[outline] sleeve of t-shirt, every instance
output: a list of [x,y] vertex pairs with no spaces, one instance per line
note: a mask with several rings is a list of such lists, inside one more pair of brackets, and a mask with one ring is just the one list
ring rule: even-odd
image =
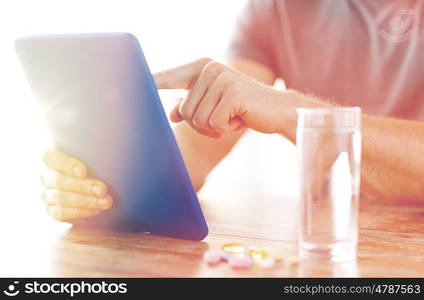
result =
[[264,65],[272,70],[277,77],[278,74],[276,63],[275,52],[273,45],[275,27],[278,22],[276,19],[276,10],[274,0],[250,0],[238,18],[227,50],[227,55],[232,58],[238,57],[250,59]]

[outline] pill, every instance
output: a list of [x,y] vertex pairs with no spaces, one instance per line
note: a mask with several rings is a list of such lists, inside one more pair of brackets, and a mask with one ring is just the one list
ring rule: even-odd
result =
[[231,267],[237,269],[247,269],[251,267],[252,263],[252,259],[249,257],[244,257],[232,256],[229,260],[228,262]]
[[275,262],[280,263],[278,262],[283,262],[284,259],[283,258],[281,255],[276,255],[275,257],[274,255]]
[[257,248],[251,248],[253,247],[249,248],[247,252],[248,252],[255,261],[258,261],[263,259],[269,257],[269,253],[265,250]]
[[221,257],[222,261],[228,261],[232,256],[231,254],[225,253],[221,253]]
[[246,252],[246,248],[243,244],[237,243],[226,243],[228,244],[223,244],[221,247],[222,251],[229,254],[237,254],[244,253]]
[[219,263],[222,259],[222,256],[220,252],[213,251],[209,251],[204,254],[204,260],[210,265],[215,265]]

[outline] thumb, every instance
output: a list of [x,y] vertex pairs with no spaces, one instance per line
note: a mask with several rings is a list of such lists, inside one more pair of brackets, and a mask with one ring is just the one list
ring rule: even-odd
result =
[[153,75],[158,89],[189,89],[198,77],[202,70],[204,66],[212,60],[208,58],[203,58],[187,64],[186,64],[173,68],[156,73]]
[[179,108],[181,103],[183,99],[184,98],[180,98],[178,99],[177,99],[175,104],[173,108],[169,114],[169,117],[171,121],[177,123],[182,121],[183,119],[179,113]]

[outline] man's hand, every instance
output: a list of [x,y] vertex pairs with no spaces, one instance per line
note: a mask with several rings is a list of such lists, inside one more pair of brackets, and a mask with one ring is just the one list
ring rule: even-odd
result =
[[111,207],[112,203],[112,198],[107,193],[107,187],[103,182],[96,179],[86,178],[87,171],[87,167],[80,161],[67,155],[59,149],[52,149],[47,151],[44,157],[44,161],[48,169],[42,176],[42,181],[45,187],[42,197],[47,206],[48,213],[54,218],[60,221],[67,221],[94,216]]
[[191,63],[158,73],[154,75],[158,89],[176,89],[180,88],[190,90],[185,98],[180,100],[171,112],[170,119],[175,122],[185,121],[194,129],[202,134],[217,138],[224,134],[234,132],[244,127],[252,128],[254,130],[266,133],[281,133],[284,105],[281,97],[282,93],[274,90],[256,81],[229,67],[209,59],[201,59]]

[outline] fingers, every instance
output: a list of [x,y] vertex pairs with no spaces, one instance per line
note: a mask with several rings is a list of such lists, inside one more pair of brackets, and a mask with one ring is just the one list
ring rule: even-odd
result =
[[183,99],[184,98],[179,98],[178,100],[177,98],[175,105],[171,111],[169,115],[170,120],[173,122],[181,122],[183,119],[179,113],[179,107]]
[[206,93],[197,107],[197,108],[192,119],[193,124],[198,127],[211,132],[216,132],[216,130],[209,124],[209,120],[210,116],[220,101],[223,94],[224,89],[226,85],[225,81],[226,77],[223,72],[212,84],[208,89]]
[[234,108],[229,106],[230,101],[221,100],[217,105],[209,117],[208,124],[212,129],[222,134],[227,134],[238,130],[245,127],[243,121],[239,118],[233,116],[233,112]]
[[195,81],[199,75],[204,66],[213,60],[207,58],[203,58],[193,62],[160,72],[153,75],[158,89],[189,89]]
[[[210,60],[203,68],[199,76],[191,88],[186,98],[179,102],[179,104],[171,112],[171,120],[177,122],[184,120],[194,129],[201,134],[218,139],[222,134],[210,130],[207,125],[201,127],[193,123],[193,117],[199,105],[203,102],[205,94],[213,87],[217,77],[225,71],[225,67],[219,63]],[[219,101],[219,99],[209,97],[211,101]],[[213,103],[212,107],[217,104]],[[207,118],[205,123],[207,124]]]
[[62,151],[58,149],[51,149],[45,153],[43,160],[48,168],[54,170],[76,177],[83,178],[87,175],[87,167],[80,161],[66,154]]
[[59,221],[66,221],[74,219],[78,219],[82,218],[91,217],[97,215],[102,211],[101,209],[97,209],[91,208],[92,209],[76,208],[70,208],[62,207],[54,205],[50,205],[52,206],[47,206],[47,211],[50,216]]
[[71,208],[84,208],[109,209],[112,204],[112,199],[110,195],[107,195],[103,198],[97,198],[82,194],[72,192],[68,192],[51,189],[45,189],[42,194],[42,198],[47,205],[54,205],[62,207]]
[[[237,130],[244,126],[244,122],[233,113],[238,111],[236,103],[232,97],[228,97],[225,104],[220,105],[221,100],[229,82],[234,82],[236,76],[229,76],[233,73],[222,64],[206,59],[202,59],[173,69],[171,69],[155,74],[155,78],[158,88],[181,88],[190,89],[186,98],[178,101],[177,105],[173,108],[170,114],[171,121],[176,122],[180,122],[184,120],[194,129],[201,134],[216,138],[218,138],[224,133],[229,133]],[[216,116],[211,119],[214,114]]]
[[[170,115],[170,120],[173,122],[179,122],[183,121],[183,119],[180,114],[179,112],[179,108],[180,104],[183,99],[177,99],[177,102],[173,109],[171,110]],[[211,132],[197,127],[190,122],[189,125],[199,133],[213,138],[220,138],[221,136],[221,134],[216,132]]]
[[49,188],[53,188],[65,191],[81,193],[98,198],[104,198],[107,193],[107,188],[105,184],[99,180],[87,178],[77,178],[61,173],[51,170],[47,170],[42,177],[42,181],[45,186]]
[[84,218],[94,216],[98,214],[102,211],[111,207],[112,203],[111,195],[107,195],[107,188],[105,183],[95,179],[85,178],[87,174],[87,167],[80,161],[66,154],[62,151],[58,149],[51,149],[44,155],[44,162],[49,169],[43,174],[42,179],[43,184],[48,188],[43,193],[42,197],[47,206],[47,212],[55,219],[61,221]]
[[180,105],[179,112],[183,119],[189,122],[191,122],[194,114],[199,104],[203,99],[204,96],[215,81],[218,76],[223,72],[224,68],[221,64],[213,61],[206,64],[202,70],[199,76],[190,90],[186,98],[182,101]]

